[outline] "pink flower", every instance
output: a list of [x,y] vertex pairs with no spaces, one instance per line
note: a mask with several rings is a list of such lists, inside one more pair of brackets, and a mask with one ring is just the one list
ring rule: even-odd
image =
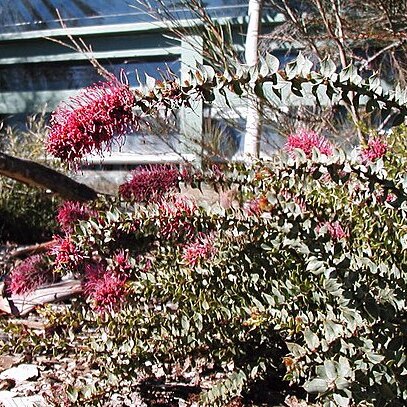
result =
[[271,207],[266,197],[262,197],[258,198],[255,198],[245,202],[244,207],[245,212],[250,216],[260,216],[263,212]]
[[214,234],[207,235],[200,233],[196,240],[188,245],[184,247],[182,258],[185,263],[190,266],[196,266],[200,260],[205,260],[213,258],[216,253],[216,249],[214,246]]
[[181,174],[175,166],[167,165],[156,165],[152,166],[141,166],[132,172],[132,179],[119,186],[119,193],[125,200],[134,200],[138,202],[157,200],[162,197],[165,193],[172,192],[177,189],[180,179]]
[[115,270],[116,271],[120,273],[128,273],[132,268],[132,266],[129,259],[129,254],[123,250],[120,250],[118,253],[113,256],[113,266]]
[[55,281],[55,275],[51,272],[49,267],[40,255],[34,255],[27,258],[15,267],[10,274],[8,283],[7,285],[10,292],[17,295],[26,294],[31,292],[43,285]]
[[339,240],[345,238],[349,236],[347,232],[346,232],[338,221],[334,221],[336,222],[326,222],[322,225],[327,227],[327,230],[329,234],[333,240]]
[[328,156],[332,155],[333,151],[333,146],[327,139],[313,131],[301,130],[296,133],[289,136],[285,145],[285,150],[292,154],[295,149],[299,149],[303,151],[308,158],[312,156],[312,150],[315,148],[321,151],[319,152]]
[[366,146],[362,147],[361,153],[361,157],[364,162],[373,162],[382,157],[386,154],[387,150],[387,145],[382,138],[378,137],[371,137],[368,141]]
[[62,269],[71,271],[76,272],[83,259],[69,235],[63,238],[59,236],[55,237],[56,242],[51,250],[51,254],[55,255],[54,265],[56,269]]
[[106,143],[109,145],[114,137],[122,135],[137,128],[137,119],[133,112],[133,108],[135,101],[135,96],[128,86],[115,79],[108,82],[95,84],[82,90],[78,95],[67,102],[61,103],[51,117],[51,126],[46,149],[54,156],[69,162],[74,162],[95,150],[101,151]]
[[160,234],[164,239],[185,240],[192,238],[196,234],[196,230],[193,224],[194,216],[197,209],[195,203],[187,198],[179,196],[177,196],[170,200],[161,202],[159,208],[159,212]]
[[[391,203],[397,200],[397,196],[394,194],[390,192],[387,193],[387,196],[384,190],[377,190],[373,192],[373,195],[376,200],[377,203],[379,204],[383,204],[384,202]],[[386,195],[386,199],[385,197]]]
[[102,311],[118,310],[123,304],[128,293],[128,289],[126,285],[127,277],[123,274],[121,274],[107,270],[103,264],[86,264],[85,269],[84,292],[88,297],[92,299],[97,310]]
[[59,207],[57,216],[57,220],[60,225],[62,230],[67,233],[71,233],[73,231],[73,227],[75,223],[81,220],[88,220],[92,216],[96,214],[96,212],[91,210],[88,206],[79,202],[66,201]]

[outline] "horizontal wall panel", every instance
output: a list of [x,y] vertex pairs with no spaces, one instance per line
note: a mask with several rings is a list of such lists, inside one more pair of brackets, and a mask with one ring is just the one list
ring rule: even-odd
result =
[[[0,32],[8,33],[52,29],[60,28],[60,24],[57,9],[67,27],[79,27],[131,23],[149,22],[154,21],[154,17],[136,1],[118,0],[3,0],[0,4]],[[208,13],[214,17],[235,17],[247,14],[247,0],[205,0],[203,4]],[[166,0],[162,1],[167,5],[170,14],[177,19],[192,18],[193,14],[183,5],[182,1]],[[155,0],[149,0],[153,10],[157,11],[160,7],[160,2]]]
[[[124,56],[127,54],[132,54],[138,51],[141,56],[173,53],[179,45],[179,41],[165,37],[160,33],[155,33],[121,34],[107,35],[103,33],[98,36],[87,37],[84,41],[87,46],[91,48],[94,54],[98,55],[116,51]],[[67,60],[73,58],[80,59],[85,57],[78,52],[69,47],[72,45],[68,37],[61,40],[69,46],[65,46],[45,38],[33,39],[25,41],[19,40],[0,42],[0,64],[9,63],[15,63],[14,61],[24,60],[26,62],[37,62],[49,59]]]

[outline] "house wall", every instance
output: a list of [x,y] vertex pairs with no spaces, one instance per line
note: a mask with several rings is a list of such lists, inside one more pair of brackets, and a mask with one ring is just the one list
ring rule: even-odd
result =
[[[167,22],[154,21],[148,14],[128,7],[128,0],[94,0],[87,2],[80,0],[3,0],[0,10],[0,99],[0,116],[16,122],[23,120],[24,116],[43,110],[52,111],[60,101],[76,94],[78,90],[102,79],[88,61],[89,54],[78,52],[59,42],[69,43],[68,35],[81,39],[92,48],[92,56],[109,70],[117,74],[124,70],[132,86],[138,86],[137,75],[143,80],[145,73],[156,78],[168,67],[183,79],[190,68],[195,66],[195,61],[203,62],[202,52],[189,46],[187,41],[181,41],[171,38]],[[197,103],[193,111],[183,111],[179,113],[181,137],[168,141],[150,137],[147,144],[145,138],[129,138],[128,143],[105,158],[106,165],[110,162],[115,164],[148,161],[162,161],[164,156],[175,152],[187,155],[191,153],[188,140],[201,138],[203,118],[203,103]],[[231,23],[236,33],[236,45],[242,49],[246,22],[247,4],[245,0],[210,0],[205,2],[211,15],[221,23]],[[190,15],[178,7],[172,12],[186,28],[194,24]],[[271,26],[279,22],[281,17],[268,13],[265,23]],[[55,7],[59,7],[60,15],[66,19],[64,29],[55,15]],[[86,4],[92,5],[93,11]]]

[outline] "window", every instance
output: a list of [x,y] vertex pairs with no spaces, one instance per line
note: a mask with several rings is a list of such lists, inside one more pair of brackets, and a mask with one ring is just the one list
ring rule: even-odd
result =
[[[103,79],[99,75],[91,64],[87,61],[78,61],[68,62],[29,64],[7,65],[0,66],[0,88],[2,92],[41,91],[51,91],[80,89],[90,85]],[[165,73],[168,67],[176,74],[179,74],[180,68],[180,62],[179,58],[170,58],[160,57],[159,59],[151,58],[131,58],[106,61],[100,60],[99,62],[112,73],[119,77],[122,70],[127,76],[131,86],[138,86],[136,72],[137,72],[142,82],[145,78],[145,73],[156,78],[160,78],[160,72]]]

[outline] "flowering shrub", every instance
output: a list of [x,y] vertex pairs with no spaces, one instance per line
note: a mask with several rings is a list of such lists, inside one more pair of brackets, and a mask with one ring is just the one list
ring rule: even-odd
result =
[[[291,382],[293,391],[301,386],[315,399],[333,406],[370,405],[402,405],[407,401],[405,347],[406,277],[407,247],[405,171],[407,167],[406,151],[399,145],[407,140],[396,135],[388,141],[388,149],[402,152],[396,156],[389,154],[367,164],[361,157],[347,158],[341,150],[327,155],[281,154],[271,163],[258,163],[250,167],[232,166],[217,179],[218,183],[237,186],[242,209],[204,208],[174,192],[159,202],[105,201],[90,218],[73,217],[74,225],[54,249],[55,266],[60,273],[73,272],[83,280],[85,302],[73,311],[60,311],[59,319],[77,318],[83,332],[87,332],[80,345],[105,369],[100,384],[90,399],[82,398],[82,404],[103,393],[103,386],[113,378],[135,377],[139,374],[149,374],[151,364],[169,373],[189,360],[189,366],[203,376],[208,374],[205,366],[221,373],[220,380],[200,395],[202,405],[222,405],[261,378],[267,376]],[[69,328],[60,346],[62,352],[69,337]],[[380,193],[383,199],[374,198],[374,192]]]
[[[85,300],[65,310],[42,312],[51,326],[58,326],[58,332],[49,340],[37,336],[32,345],[22,336],[17,338],[16,350],[81,353],[100,367],[96,375],[98,384],[75,393],[72,400],[82,405],[100,403],[111,387],[119,388],[123,379],[151,375],[153,367],[168,374],[183,371],[184,377],[212,375],[218,380],[200,394],[200,405],[223,405],[262,378],[285,379],[296,389],[303,388],[316,400],[328,406],[375,405],[404,405],[407,400],[405,344],[406,315],[407,205],[405,136],[388,143],[388,149],[401,154],[382,154],[378,145],[371,145],[370,160],[349,158],[316,133],[302,130],[288,139],[286,151],[269,163],[232,166],[216,176],[217,187],[235,187],[242,208],[200,207],[189,198],[174,194],[172,187],[157,182],[151,194],[167,198],[147,202],[146,186],[137,181],[122,188],[125,200],[106,199],[93,216],[75,219],[53,250],[55,268],[60,274],[72,273],[83,280]],[[109,142],[129,126],[137,125],[131,109],[137,104],[146,113],[156,106],[171,108],[188,104],[191,93],[213,101],[215,88],[224,93],[226,88],[242,93],[241,85],[254,85],[256,94],[261,98],[265,82],[278,95],[281,88],[289,83],[297,96],[302,96],[302,83],[308,81],[313,95],[323,86],[329,99],[350,91],[366,96],[369,109],[388,107],[405,116],[404,92],[383,92],[375,78],[363,79],[348,67],[337,74],[330,60],[321,61],[321,73],[313,72],[307,60],[301,55],[281,73],[270,55],[263,64],[260,76],[254,71],[217,74],[208,66],[181,86],[176,83],[154,82],[145,96],[138,93],[136,102],[125,85],[113,83],[91,87],[77,99],[59,109],[54,115],[48,150],[65,160],[74,161]],[[80,347],[73,329],[81,330]]]

